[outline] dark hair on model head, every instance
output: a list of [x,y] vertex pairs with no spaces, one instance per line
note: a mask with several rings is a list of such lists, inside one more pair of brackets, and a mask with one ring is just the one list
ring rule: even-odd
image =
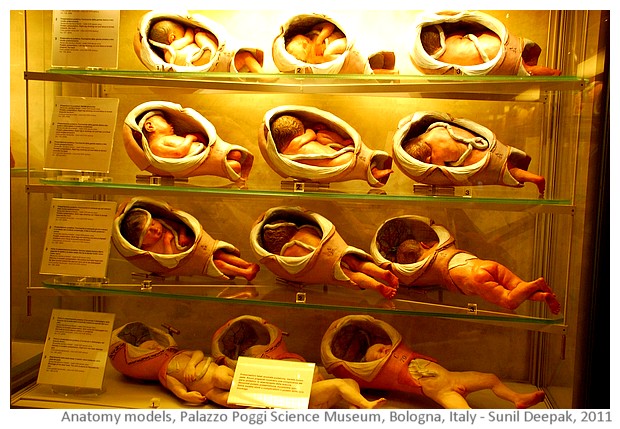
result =
[[427,26],[422,29],[420,34],[420,38],[422,46],[429,55],[433,55],[434,54],[441,49],[441,41],[439,32],[434,24],[430,26]]
[[278,150],[280,151],[294,138],[305,133],[305,128],[302,121],[298,118],[292,115],[282,114],[271,121],[271,134]]
[[414,263],[418,261],[422,255],[423,251],[419,241],[414,239],[408,239],[399,244],[397,249],[396,258],[396,262],[400,264],[409,264]]
[[159,43],[165,44],[169,44],[168,37],[171,30],[179,26],[183,27],[183,25],[173,20],[165,19],[160,19],[152,24],[149,30],[148,35],[149,39]]
[[420,138],[420,136],[417,136],[406,140],[401,144],[406,153],[415,159],[424,162],[431,156],[432,152],[431,148],[425,141]]
[[120,225],[120,231],[122,236],[133,246],[139,248],[140,246],[140,240],[148,219],[147,213],[141,209],[137,210],[133,209],[126,213]]

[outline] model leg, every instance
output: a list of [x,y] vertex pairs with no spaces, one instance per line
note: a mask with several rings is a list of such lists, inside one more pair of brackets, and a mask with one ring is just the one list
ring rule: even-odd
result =
[[234,255],[218,249],[213,256],[214,264],[225,274],[229,276],[240,276],[245,278],[249,281],[253,280],[256,276],[260,268],[257,264],[248,262]]
[[227,155],[227,161],[228,165],[232,168],[235,173],[240,174],[242,166],[241,167],[242,154],[240,151],[236,150],[231,150]]
[[544,194],[546,183],[545,178],[543,177],[519,168],[511,168],[510,172],[515,179],[522,183],[529,182],[534,183],[538,188],[539,193],[542,197]]
[[[542,277],[530,282],[524,281],[504,266],[494,261],[472,260],[471,262],[476,264],[474,281],[485,286],[480,288],[481,292],[480,295],[484,297],[484,293],[490,295],[491,297],[490,302],[494,302],[508,309],[515,309],[526,300],[543,301],[547,302],[551,310],[555,315],[560,309],[560,305],[551,289]],[[502,287],[506,291],[501,291]]]
[[371,173],[375,179],[380,180],[391,175],[393,173],[393,169],[379,169],[375,167],[371,167]]
[[381,281],[394,288],[398,288],[399,281],[397,277],[391,272],[382,268],[370,261],[361,260],[352,255],[345,255],[342,260],[351,270],[363,273],[373,278]]
[[465,372],[452,372],[451,375],[453,377],[455,385],[462,387],[464,390],[464,395],[481,390],[487,389],[491,389],[497,397],[512,402],[518,408],[528,408],[544,400],[545,394],[541,391],[537,391],[529,393],[519,393],[513,390],[503,383],[496,375],[488,373],[484,373],[473,371],[467,371]]
[[[383,270],[386,273],[380,272],[374,272],[374,270],[364,270],[371,273],[370,275],[365,272],[358,271],[363,268],[359,263],[360,261],[353,257],[346,259],[352,255],[343,256],[343,261],[347,266],[341,265],[344,273],[354,282],[360,287],[364,289],[374,289],[386,298],[391,299],[396,295],[398,284],[398,279],[390,272]],[[374,274],[382,280],[387,279],[388,283],[387,285],[376,279]],[[376,268],[381,269],[375,265]],[[387,272],[389,276],[385,275]]]
[[526,300],[546,302],[550,310],[554,314],[558,314],[560,310],[560,304],[552,290],[546,282],[544,278],[541,277],[530,282],[523,281],[506,269],[500,266],[498,272],[503,273],[499,275],[506,277],[508,272],[511,278],[520,280],[519,281],[516,286],[509,293],[509,300],[521,303]]
[[[213,374],[213,383],[214,387],[221,389],[225,391],[229,391],[232,385],[233,378],[234,374],[234,370],[226,366],[222,365],[218,365]],[[216,364],[211,363],[215,366]]]
[[386,398],[381,398],[375,401],[369,401],[361,395],[358,384],[354,380],[348,379],[327,379],[312,384],[309,407],[312,408],[330,408],[337,404],[340,400],[344,400],[356,408],[362,408],[366,409],[375,408],[386,402]]
[[397,290],[378,281],[370,277],[365,274],[354,271],[352,271],[345,267],[341,267],[346,276],[351,280],[359,287],[363,289],[371,289],[376,291],[386,298],[389,299],[393,298],[396,294]]
[[262,67],[254,55],[247,51],[241,51],[236,54],[234,58],[235,66],[235,70],[242,70],[245,66],[253,73],[262,73],[263,70]]

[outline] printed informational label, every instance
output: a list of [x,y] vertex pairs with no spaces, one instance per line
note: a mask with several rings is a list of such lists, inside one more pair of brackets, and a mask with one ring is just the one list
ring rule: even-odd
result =
[[116,207],[116,202],[82,200],[53,199],[51,204],[40,273],[44,274],[63,275],[86,277],[106,277],[112,228]]
[[50,138],[47,149],[44,168],[48,169],[99,172],[108,173],[110,168],[119,99],[113,98],[67,97],[56,97],[52,119]]
[[228,403],[238,405],[263,408],[307,409],[308,407],[315,365],[315,363],[286,361],[243,357],[239,357],[235,371],[232,387],[229,396]]
[[46,338],[37,383],[43,384],[94,389],[102,389],[114,318],[114,314],[67,310],[53,309]]
[[118,65],[118,55],[119,33],[120,10],[54,10],[53,15],[53,34],[52,67],[59,67],[117,69]]

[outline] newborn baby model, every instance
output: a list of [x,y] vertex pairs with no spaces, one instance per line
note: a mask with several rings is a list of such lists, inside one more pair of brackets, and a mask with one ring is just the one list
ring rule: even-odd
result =
[[511,187],[522,187],[526,182],[535,184],[540,196],[544,195],[545,188],[545,178],[527,170],[531,160],[530,156],[518,149],[501,143],[491,130],[471,120],[453,117],[447,113],[431,111],[420,111],[401,119],[393,139],[393,154],[396,165],[409,177],[417,182],[432,185],[464,186],[481,185],[501,185]]
[[401,284],[410,287],[440,286],[449,291],[469,295],[476,295],[491,303],[513,311],[526,300],[546,303],[553,314],[559,314],[560,304],[553,292],[542,277],[532,281],[524,281],[504,266],[494,261],[480,259],[468,252],[456,248],[453,238],[448,230],[425,217],[405,215],[387,220],[379,227],[371,244],[370,252],[379,266],[389,270],[397,276]]
[[398,280],[392,273],[377,266],[370,255],[360,249],[347,245],[336,231],[334,225],[322,216],[299,207],[282,207],[270,208],[255,221],[251,231],[250,242],[252,249],[261,263],[277,276],[287,281],[309,284],[330,284],[355,289],[372,289],[389,299],[396,294]]
[[512,390],[493,374],[474,371],[450,371],[438,364],[435,359],[416,352],[405,344],[400,333],[392,326],[385,322],[366,315],[349,315],[334,321],[324,334],[321,344],[321,358],[326,370],[337,377],[349,377],[357,381],[362,389],[375,389],[405,392],[430,398],[444,408],[453,409],[464,409],[471,408],[466,399],[468,394],[488,388],[499,398],[512,402],[516,408],[528,408],[542,402],[546,394],[540,390],[529,393],[518,393]]
[[533,75],[556,76],[562,71],[537,65],[541,50],[539,45],[527,39],[511,35],[501,21],[485,13],[478,11],[444,11],[421,13],[415,23],[414,43],[410,55],[413,65],[424,74],[459,74],[475,76],[494,75],[513,75],[528,76]]
[[193,108],[185,108],[178,104],[165,101],[151,101],[140,104],[130,111],[126,117],[123,128],[123,139],[126,152],[139,169],[148,171],[155,175],[182,178],[197,176],[215,176],[224,178],[234,182],[247,179],[251,170],[254,157],[251,152],[244,147],[226,142],[219,137],[213,125]]
[[333,114],[310,106],[284,105],[270,110],[265,113],[259,132],[258,141],[261,154],[272,169],[282,177],[311,182],[326,183],[354,180],[363,180],[373,187],[380,187],[386,184],[391,172],[392,158],[385,152],[368,148],[363,142],[361,137],[353,127]]
[[148,272],[164,276],[199,275],[228,280],[238,276],[250,281],[255,278],[259,270],[259,265],[241,259],[239,250],[231,244],[211,237],[202,228],[197,219],[185,212],[173,208],[164,202],[142,197],[133,199],[120,205],[114,223],[112,237],[113,243],[120,254],[135,266]]

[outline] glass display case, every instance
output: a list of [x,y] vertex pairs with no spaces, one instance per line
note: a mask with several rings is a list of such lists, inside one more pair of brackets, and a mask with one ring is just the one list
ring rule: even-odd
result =
[[[151,70],[135,45],[144,11],[119,11],[118,67],[60,67],[53,63],[53,11],[11,11],[11,111],[26,114],[11,116],[11,276],[11,336],[14,354],[33,344],[34,352],[12,364],[12,406],[47,408],[98,407],[146,408],[151,397],[162,397],[162,407],[181,408],[184,404],[157,384],[136,383],[107,367],[104,394],[68,398],[26,376],[35,366],[53,308],[114,313],[116,327],[134,321],[175,327],[177,343],[210,353],[213,333],[230,319],[244,314],[261,317],[285,331],[288,349],[321,366],[320,342],[331,322],[346,315],[367,314],[395,326],[414,350],[433,357],[450,370],[491,372],[522,390],[541,388],[547,397],[538,407],[572,408],[584,405],[580,364],[587,361],[582,346],[594,298],[600,286],[591,280],[598,263],[593,254],[599,243],[594,230],[603,165],[606,92],[608,11],[484,11],[507,26],[511,34],[534,40],[541,48],[540,64],[561,70],[561,75],[510,75],[422,74],[411,62],[413,46],[413,27],[422,10],[334,11],[358,53],[365,62],[374,52],[395,53],[394,72],[298,73],[305,70],[281,71],[275,63],[277,34],[292,14],[285,10],[193,11],[188,16],[206,16],[223,27],[219,42],[257,49],[263,72]],[[394,298],[369,289],[343,287],[337,284],[290,281],[270,271],[255,252],[253,228],[263,213],[275,207],[302,207],[329,220],[345,243],[370,255],[377,229],[392,217],[419,216],[444,227],[459,248],[483,260],[498,262],[527,282],[543,277],[555,295],[560,309],[530,299],[510,309],[478,296],[455,292],[442,285],[405,285],[402,281]],[[132,262],[117,246],[111,245],[106,276],[78,276],[40,274],[49,214],[55,199],[113,201],[119,207],[134,197],[158,200],[193,216],[209,236],[235,245],[241,257],[261,267],[252,281],[239,277],[222,280],[206,275],[155,275]],[[412,180],[393,151],[403,120],[418,112],[442,112],[489,129],[497,141],[526,153],[531,158],[527,170],[546,179],[544,192],[528,179],[515,187],[502,184],[435,184]],[[274,169],[260,143],[266,113],[281,106],[304,106],[333,114],[354,129],[363,145],[392,159],[390,176],[383,184],[362,179],[329,181],[284,177]],[[145,103],[171,103],[196,110],[212,125],[218,139],[246,149],[254,157],[248,177],[237,180],[209,174],[175,177],[150,171],[130,157],[128,119],[135,108]],[[90,165],[68,170],[48,167],[50,133],[59,96],[118,100],[109,171],[94,171]],[[391,392],[386,408],[438,408],[431,400]],[[513,405],[480,392],[467,399],[474,408],[508,408]],[[314,270],[328,269],[321,261]]]

